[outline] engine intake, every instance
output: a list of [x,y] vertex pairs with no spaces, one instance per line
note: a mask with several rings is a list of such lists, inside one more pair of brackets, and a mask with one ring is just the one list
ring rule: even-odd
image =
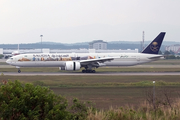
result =
[[[68,61],[67,61],[65,65],[65,69],[64,70],[72,71],[79,70],[80,70],[81,67],[80,62]],[[62,68],[61,70],[63,70]]]

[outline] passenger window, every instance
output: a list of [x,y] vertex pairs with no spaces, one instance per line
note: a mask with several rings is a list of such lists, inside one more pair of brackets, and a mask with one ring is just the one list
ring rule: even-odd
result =
[[13,58],[10,59],[13,60]]

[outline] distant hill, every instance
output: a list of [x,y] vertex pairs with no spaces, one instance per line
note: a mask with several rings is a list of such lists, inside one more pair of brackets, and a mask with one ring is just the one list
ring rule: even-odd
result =
[[[131,43],[136,44],[140,44],[140,41],[112,41],[107,43],[112,44],[133,44]],[[169,45],[180,44],[180,42],[168,41],[163,41],[163,45],[168,46]],[[152,41],[145,41],[144,44],[146,44],[146,45],[150,43]]]
[[[19,44],[20,49],[37,49],[42,48],[40,47],[44,48],[57,49],[77,49],[84,48],[88,49],[89,47],[89,42],[75,43],[69,44],[65,43],[49,42],[42,42],[42,47],[39,41],[38,43],[24,44]],[[110,49],[139,49],[141,52],[141,46],[140,42],[136,41],[110,41],[112,42],[108,42],[108,44],[107,48]],[[17,49],[17,44],[0,44],[0,48],[7,49]],[[161,48],[161,51],[165,51],[165,46],[176,44],[180,44],[180,42],[174,42],[168,41],[164,41]],[[145,46],[146,46],[152,41],[145,41]]]

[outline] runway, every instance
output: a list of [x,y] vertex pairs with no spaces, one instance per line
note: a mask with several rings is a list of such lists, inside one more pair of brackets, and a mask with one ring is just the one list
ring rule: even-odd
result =
[[180,75],[180,72],[103,72],[99,73],[101,72],[95,73],[88,73],[72,72],[73,73],[66,72],[68,73],[64,72],[58,72],[54,73],[46,72],[20,72],[22,73],[13,72],[0,72],[0,75],[2,75],[2,73],[5,75],[14,76],[38,76],[36,75],[43,76],[58,76],[67,75],[71,75],[88,76],[86,75],[93,76],[100,76],[98,75],[107,76],[113,75],[126,76],[154,76],[169,75]]

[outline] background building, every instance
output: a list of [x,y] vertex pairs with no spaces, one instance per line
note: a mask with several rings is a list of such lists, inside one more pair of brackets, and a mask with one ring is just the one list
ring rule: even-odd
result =
[[107,48],[107,42],[105,42],[102,40],[95,40],[89,43],[89,49],[102,50],[106,50]]
[[3,54],[3,48],[0,48],[0,54]]
[[176,54],[180,53],[180,44],[175,44],[177,45],[173,45],[167,46],[166,45],[165,50],[170,52],[171,51],[175,53]]

